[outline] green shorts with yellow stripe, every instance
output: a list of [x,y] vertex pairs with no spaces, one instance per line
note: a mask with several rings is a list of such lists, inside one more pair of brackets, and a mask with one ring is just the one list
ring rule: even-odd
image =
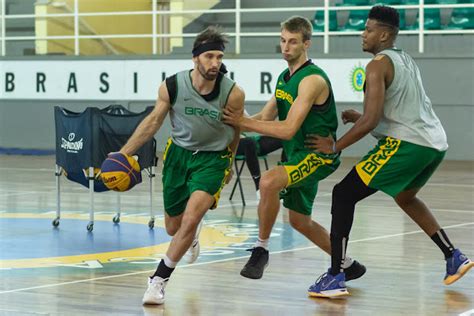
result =
[[409,189],[420,188],[426,183],[444,158],[446,151],[439,151],[433,148],[418,145],[390,137],[386,137],[379,140],[378,144],[356,165],[356,171],[364,183],[369,187],[384,192],[393,197],[395,197],[400,193]]
[[187,203],[191,195],[195,191],[204,191],[215,197],[215,202],[211,209],[216,208],[220,195],[220,193],[225,184],[225,177],[230,173],[231,167],[232,152],[228,149],[221,151],[194,151],[188,150],[176,145],[169,138],[163,158],[164,163],[162,180],[163,186],[163,192],[164,206],[166,213],[170,216],[177,216],[184,212]]
[[281,163],[284,167],[288,175],[288,185],[280,194],[280,198],[283,199],[283,205],[289,209],[305,215],[310,215],[312,212],[312,208],[318,189],[318,182],[330,175],[337,169],[340,163],[339,155],[324,156],[314,152],[299,152],[289,157],[287,162]]

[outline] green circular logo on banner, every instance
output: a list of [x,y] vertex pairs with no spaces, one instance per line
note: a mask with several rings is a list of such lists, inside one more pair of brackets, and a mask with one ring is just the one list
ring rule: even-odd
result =
[[351,76],[351,82],[353,90],[359,92],[363,91],[364,84],[366,76],[365,73],[365,69],[362,67],[358,66],[353,69]]

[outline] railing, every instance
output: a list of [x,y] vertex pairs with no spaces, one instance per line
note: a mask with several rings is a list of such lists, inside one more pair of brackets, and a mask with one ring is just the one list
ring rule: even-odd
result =
[[[227,32],[229,36],[235,38],[235,54],[241,54],[241,37],[279,37],[281,32],[241,32],[241,14],[247,13],[296,12],[308,12],[324,11],[325,21],[329,21],[329,11],[344,11],[369,10],[372,6],[330,6],[329,0],[324,0],[324,6],[294,7],[266,8],[241,8],[241,0],[235,0],[235,8],[231,9],[185,10],[170,11],[166,10],[157,10],[157,1],[152,1],[152,11],[91,12],[85,13],[79,13],[79,0],[74,0],[73,12],[67,13],[41,14],[25,14],[5,15],[6,0],[0,0],[1,10],[0,21],[1,35],[0,39],[1,47],[1,55],[5,57],[6,49],[6,43],[12,41],[37,40],[74,40],[74,55],[80,55],[79,39],[99,39],[107,46],[107,39],[148,38],[152,41],[152,54],[158,54],[157,39],[174,38],[190,38],[195,37],[197,33],[157,33],[157,16],[183,15],[187,14],[230,13],[235,13],[235,32]],[[82,17],[105,16],[130,16],[139,15],[152,16],[152,29],[150,33],[142,34],[111,34],[89,35],[79,35],[79,29]],[[10,19],[45,18],[55,18],[72,17],[74,21],[74,35],[52,36],[6,36],[5,22]],[[419,9],[419,30],[401,30],[399,34],[413,34],[418,35],[418,49],[420,53],[424,53],[424,36],[428,34],[474,34],[474,30],[470,29],[464,30],[424,30],[424,9],[445,8],[474,8],[474,4],[469,3],[463,4],[431,4],[427,5],[421,0],[419,5],[393,5],[398,9]],[[313,32],[313,36],[322,36],[324,40],[324,53],[329,53],[329,41],[331,36],[339,36],[360,35],[360,31],[329,31],[329,23],[325,23],[323,32]]]

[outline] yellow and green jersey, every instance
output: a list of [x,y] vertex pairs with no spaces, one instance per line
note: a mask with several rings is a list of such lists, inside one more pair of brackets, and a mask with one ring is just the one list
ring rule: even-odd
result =
[[280,75],[278,79],[275,91],[275,95],[277,102],[279,120],[282,121],[286,119],[291,107],[298,96],[298,88],[301,81],[306,77],[312,75],[319,75],[325,80],[329,88],[329,95],[325,103],[321,105],[313,105],[307,116],[301,126],[292,139],[283,141],[283,146],[288,158],[302,151],[307,152],[311,151],[305,148],[304,140],[308,134],[317,134],[323,136],[332,135],[335,140],[338,123],[335,102],[330,80],[323,70],[309,60],[304,64],[294,73],[290,77],[289,69],[284,70]]

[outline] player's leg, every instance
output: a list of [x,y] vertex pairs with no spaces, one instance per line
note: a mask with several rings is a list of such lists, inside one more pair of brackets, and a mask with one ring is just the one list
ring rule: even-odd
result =
[[150,277],[148,289],[145,293],[143,300],[144,304],[160,304],[164,303],[164,290],[168,281],[176,266],[186,252],[190,247],[195,237],[196,231],[204,215],[207,211],[214,203],[214,197],[206,192],[200,191],[196,191],[191,194],[185,210],[180,216],[181,220],[180,226],[174,236],[164,258],[160,262],[154,274]]
[[281,139],[276,138],[268,136],[261,136],[258,140],[258,155],[266,155],[275,151],[281,148],[282,148],[283,144]]
[[259,235],[256,244],[252,250],[252,254],[248,261],[242,270],[240,274],[245,277],[255,279],[261,278],[264,270],[268,263],[269,257],[268,244],[271,232],[280,208],[279,195],[280,191],[285,188],[288,182],[288,176],[284,167],[282,166],[277,166],[264,173],[260,182],[260,188],[261,198],[258,206],[259,228]]
[[433,214],[423,201],[416,196],[418,192],[427,182],[439,165],[444,157],[444,152],[438,152],[432,149],[420,148],[413,145],[413,149],[417,157],[426,156],[430,159],[424,166],[418,166],[421,170],[406,188],[406,189],[395,196],[395,201],[414,222],[416,222],[440,249],[443,253],[446,261],[446,273],[443,281],[447,285],[451,284],[458,280],[468,271],[474,266],[474,262],[470,261],[460,250],[455,248],[444,230],[441,228]]
[[188,165],[192,155],[192,153],[172,143],[171,139],[169,139],[164,152],[163,161],[164,162],[162,179],[163,189],[163,195],[165,214],[165,225],[167,232],[170,236],[174,236],[180,227],[183,213],[185,209],[190,195],[187,186],[186,177]]
[[280,191],[284,189],[288,182],[288,176],[283,166],[277,166],[264,173],[261,180],[261,199],[258,206],[259,228],[259,240],[268,240],[280,208],[279,195]]
[[182,216],[182,219],[180,227],[174,236],[167,251],[166,256],[175,262],[179,262],[185,253],[190,247],[195,238],[195,235],[199,225],[204,215],[211,207],[215,201],[213,196],[206,192],[202,191],[194,191],[191,195],[184,212]]
[[[289,219],[291,226],[328,254],[331,255],[331,243],[328,231],[321,225],[312,219],[311,215],[301,213],[293,210],[289,210]],[[354,260],[348,256],[345,256],[345,260],[343,265],[346,281],[357,279],[361,277],[365,274],[366,270],[365,266],[361,264],[356,260]]]
[[237,151],[236,155],[244,155],[245,157],[246,163],[255,185],[256,190],[259,191],[259,184],[261,176],[261,172],[257,154],[257,145],[256,140],[252,137],[245,137],[240,140]]
[[289,219],[291,226],[311,241],[325,252],[331,256],[331,245],[328,231],[322,226],[318,223],[311,219],[311,215],[306,215],[289,209]]
[[165,227],[168,234],[168,235],[173,236],[174,236],[180,227],[183,215],[182,213],[176,216],[170,216],[167,212],[163,212],[165,213]]
[[[165,150],[162,183],[163,181],[163,197],[165,213],[165,224],[167,232],[172,237],[179,231],[183,216],[189,197],[189,192],[187,188],[185,175],[187,174],[188,163],[191,153],[175,145],[169,140]],[[160,262],[156,271],[148,280],[148,286],[143,297],[143,304],[164,304],[164,290],[167,284],[169,277],[176,266],[177,262],[175,262],[165,255],[165,256]]]
[[345,273],[346,253],[349,235],[353,222],[355,206],[359,201],[371,195],[377,191],[366,186],[360,178],[354,168],[353,168],[345,178],[333,188],[331,214],[332,214],[331,233],[330,237],[331,243],[331,267],[308,289],[308,295],[316,297],[335,297],[349,294],[345,286],[346,277]]

